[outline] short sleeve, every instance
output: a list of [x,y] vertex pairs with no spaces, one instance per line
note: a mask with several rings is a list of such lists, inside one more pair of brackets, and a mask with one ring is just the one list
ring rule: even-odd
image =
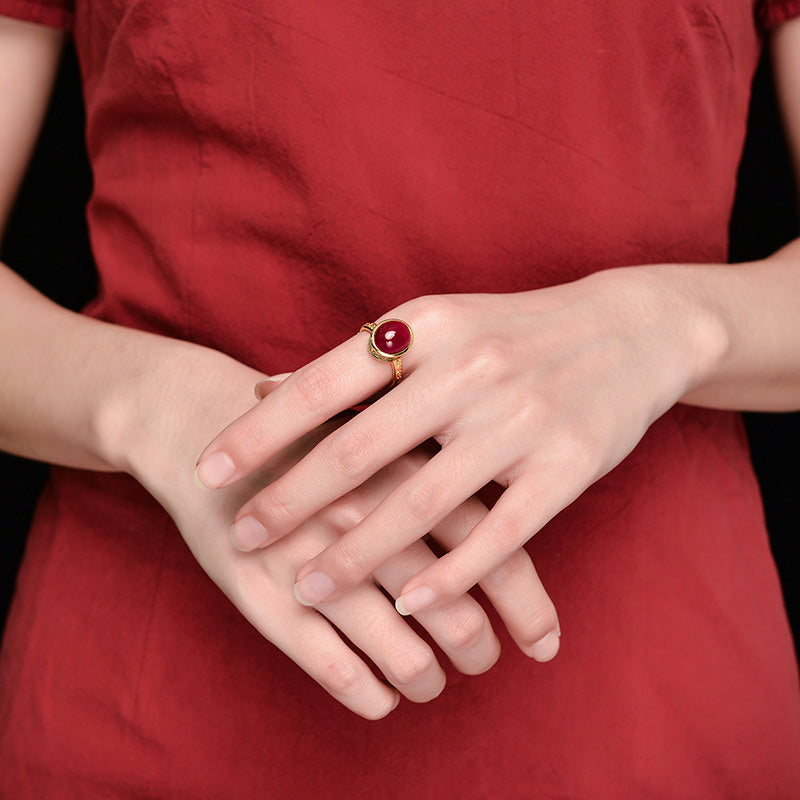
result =
[[71,30],[73,22],[74,8],[74,0],[0,0],[0,16],[7,16],[26,21],[45,25],[65,30]]
[[793,17],[800,16],[800,0],[758,0],[756,7],[756,17],[761,29],[765,31],[775,27]]

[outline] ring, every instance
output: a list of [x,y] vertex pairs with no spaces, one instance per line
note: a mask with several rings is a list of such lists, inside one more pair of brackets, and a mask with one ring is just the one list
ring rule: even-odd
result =
[[397,319],[391,319],[378,323],[369,322],[361,326],[359,333],[363,331],[369,332],[370,336],[368,347],[370,355],[378,360],[391,363],[393,368],[393,377],[390,386],[394,385],[403,378],[401,356],[408,351],[413,341],[413,334],[409,324]]

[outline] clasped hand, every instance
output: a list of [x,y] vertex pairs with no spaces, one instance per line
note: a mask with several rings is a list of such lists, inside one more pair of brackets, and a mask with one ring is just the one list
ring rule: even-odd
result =
[[[176,340],[137,334],[137,343],[150,349],[144,362],[150,367],[121,388],[110,405],[116,436],[112,464],[134,476],[169,513],[200,566],[260,634],[282,651],[348,709],[374,720],[389,714],[401,695],[417,703],[432,700],[444,689],[445,674],[436,651],[397,611],[379,587],[396,597],[404,583],[437,560],[426,542],[416,541],[380,566],[366,579],[313,608],[299,604],[291,591],[298,569],[356,525],[387,496],[425,464],[432,454],[430,447],[417,447],[310,517],[270,548],[247,554],[232,546],[227,534],[236,511],[243,503],[297,465],[314,447],[348,422],[353,413],[340,414],[288,445],[233,485],[215,492],[204,491],[193,479],[192,468],[202,445],[226,424],[255,406],[253,388],[264,375],[215,350]],[[474,598],[464,594],[452,602],[416,615],[418,622],[458,671],[477,675],[493,666],[501,647],[487,615]],[[535,570],[527,554],[521,551],[512,557],[505,582],[483,584],[486,594],[521,648],[542,659],[534,644],[542,637],[541,620],[524,613],[527,607],[542,607]],[[470,498],[434,528],[433,533],[446,549],[455,547],[488,511],[476,498]]]
[[[241,549],[271,548],[313,516],[431,438],[441,446],[434,456],[406,475],[378,504],[296,572],[295,595],[303,605],[319,607],[377,572],[384,563],[431,532],[449,552],[431,561],[399,588],[398,611],[415,614],[455,601],[476,584],[502,586],[523,563],[514,556],[531,536],[631,451],[651,423],[692,387],[700,372],[691,321],[673,295],[665,296],[655,270],[627,268],[597,274],[571,284],[518,294],[434,296],[415,299],[384,314],[407,321],[414,331],[414,346],[403,358],[404,380],[355,417],[329,434],[278,479],[249,499],[236,515],[232,536]],[[276,453],[337,414],[364,401],[388,383],[392,369],[367,355],[367,334],[358,334],[294,373],[252,409],[231,424],[208,445],[198,463],[198,475],[209,488],[228,486],[248,475]],[[505,488],[496,505],[479,519],[459,544],[437,535],[437,527],[490,480]],[[552,657],[558,648],[558,620],[539,580],[523,613],[540,633],[539,654]]]

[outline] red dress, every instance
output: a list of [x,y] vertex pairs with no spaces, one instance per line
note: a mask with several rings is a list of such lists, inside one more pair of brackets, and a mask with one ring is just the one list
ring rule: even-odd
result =
[[[761,27],[800,13],[800,0],[608,0],[602,3],[492,0],[289,0],[190,3],[173,0],[78,0],[75,12],[57,0],[0,0],[0,10],[74,31],[85,84],[89,150],[96,182],[88,217],[103,290],[87,314],[213,346],[269,373],[294,369],[326,350],[303,326],[324,315],[342,341],[363,322],[414,296],[446,292],[511,292],[564,282],[605,267],[662,262],[722,262]],[[38,510],[4,644],[0,676],[0,794],[6,798],[726,798],[800,798],[800,691],[789,633],[739,415],[677,406],[654,425],[632,455],[539,533],[528,546],[557,607],[565,634],[558,658],[542,666],[520,655],[498,623],[504,652],[495,668],[476,678],[448,670],[448,687],[436,701],[420,706],[405,702],[383,722],[365,722],[340,706],[243,620],[196,564],[167,515],[130,477],[55,468]]]

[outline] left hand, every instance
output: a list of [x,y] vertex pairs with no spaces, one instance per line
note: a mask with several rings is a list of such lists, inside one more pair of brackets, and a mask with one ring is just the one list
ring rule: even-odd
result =
[[[414,331],[414,344],[403,358],[404,380],[361,413],[327,437],[289,471],[246,503],[237,514],[237,523],[248,515],[263,525],[265,547],[405,453],[433,436],[442,450],[395,489],[355,527],[298,570],[295,594],[306,605],[315,605],[361,581],[385,561],[428,532],[460,504],[492,480],[506,488],[494,507],[458,546],[409,580],[403,588],[397,609],[408,614],[455,599],[505,561],[555,515],[632,451],[651,423],[695,386],[725,343],[690,300],[691,282],[671,280],[669,267],[635,267],[600,272],[571,284],[515,294],[448,295],[417,298],[381,317],[404,319]],[[230,484],[252,471],[280,449],[339,412],[363,401],[389,382],[392,367],[368,356],[366,333],[358,334],[296,372],[257,406],[230,425],[209,444],[198,463],[199,474],[214,487]],[[227,453],[228,474],[206,470],[209,455]]]

